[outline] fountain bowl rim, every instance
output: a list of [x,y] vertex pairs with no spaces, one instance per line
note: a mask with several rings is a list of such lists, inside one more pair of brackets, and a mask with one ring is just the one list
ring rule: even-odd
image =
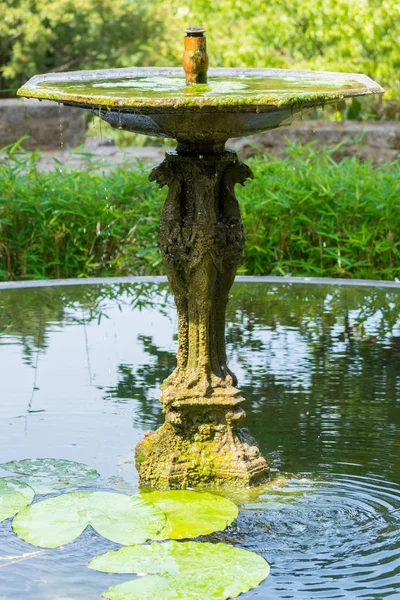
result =
[[332,76],[344,83],[350,78],[360,84],[360,88],[342,89],[331,91],[324,91],[280,94],[280,99],[275,95],[266,92],[249,96],[239,96],[235,104],[235,96],[207,97],[190,96],[186,98],[162,97],[135,97],[122,99],[98,96],[89,97],[77,94],[60,93],[56,94],[49,89],[37,87],[44,83],[64,83],[70,81],[80,81],[88,83],[107,77],[109,79],[149,77],[181,77],[184,81],[184,70],[179,67],[130,67],[126,68],[78,71],[35,75],[16,92],[21,97],[51,100],[64,104],[87,108],[104,108],[108,110],[128,112],[134,109],[144,114],[159,112],[179,111],[226,112],[273,112],[280,109],[302,107],[306,108],[320,104],[325,104],[357,96],[384,93],[384,88],[367,76],[359,73],[350,73],[304,70],[261,68],[209,68],[209,77],[285,77],[314,76],[319,79],[332,80]]

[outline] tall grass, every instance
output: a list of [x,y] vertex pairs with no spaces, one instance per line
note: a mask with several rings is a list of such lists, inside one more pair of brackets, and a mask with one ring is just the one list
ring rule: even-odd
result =
[[310,145],[306,147],[290,147],[288,159],[255,159],[250,162],[255,178],[247,188],[239,192],[247,237],[243,270],[250,274],[281,274],[366,278],[394,279],[400,275],[400,160],[380,168],[354,158],[345,158],[339,164],[332,159],[332,150],[317,151]]
[[[287,158],[259,157],[248,160],[256,178],[238,191],[247,238],[244,257],[239,273],[252,275],[278,274],[393,279],[400,276],[400,161],[380,168],[348,158],[339,163],[333,161],[330,150],[316,151],[312,146],[300,147],[291,146]],[[157,232],[165,190],[161,191],[148,181],[149,167],[138,161],[128,170],[117,169],[103,176],[89,167],[82,171],[60,170],[44,173],[37,170],[38,154],[26,155],[16,146],[8,149],[8,157],[0,166],[0,280],[80,277],[135,274],[161,274],[163,269],[157,245]]]

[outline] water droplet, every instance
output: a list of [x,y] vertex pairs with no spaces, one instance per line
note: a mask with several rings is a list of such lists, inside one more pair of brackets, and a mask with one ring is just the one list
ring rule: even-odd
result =
[[60,103],[58,103],[59,121],[60,140],[60,146],[62,149],[64,145],[63,138],[63,125],[62,112],[62,108]]
[[100,105],[98,108],[98,112],[100,127],[100,139],[103,139],[102,130],[102,111]]

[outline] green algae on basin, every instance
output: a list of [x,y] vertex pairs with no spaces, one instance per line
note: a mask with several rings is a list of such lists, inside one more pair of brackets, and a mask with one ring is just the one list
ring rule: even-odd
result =
[[125,72],[115,78],[114,72],[110,75],[100,72],[98,78],[94,80],[81,74],[68,78],[52,77],[44,79],[35,85],[29,83],[20,90],[19,94],[30,94],[39,97],[65,101],[69,100],[86,102],[94,105],[134,107],[144,105],[183,106],[201,104],[211,106],[220,105],[233,106],[251,103],[263,105],[283,105],[296,98],[301,99],[314,95],[328,98],[332,95],[352,95],[348,92],[369,93],[368,78],[339,74],[332,74],[328,77],[320,73],[303,73],[275,74],[271,70],[263,76],[257,73],[253,75],[240,70],[237,74],[226,76],[216,75],[211,77],[207,84],[187,86],[183,78],[174,73],[157,75]]
[[225,141],[230,137],[246,135],[290,124],[296,114],[305,109],[350,97],[383,92],[380,86],[364,75],[271,69],[210,69],[208,84],[186,85],[183,70],[178,68],[130,68],[40,75],[34,77],[17,92],[20,96],[52,100],[85,108],[99,110],[99,116],[114,126],[131,131],[186,141],[200,141],[204,140]]

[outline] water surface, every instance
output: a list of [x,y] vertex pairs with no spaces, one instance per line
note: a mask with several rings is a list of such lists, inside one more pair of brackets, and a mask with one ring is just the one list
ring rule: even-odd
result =
[[207,84],[186,85],[184,77],[172,77],[168,76],[104,78],[100,76],[97,80],[90,82],[80,79],[56,82],[43,82],[38,85],[38,89],[53,91],[57,93],[75,95],[100,96],[106,98],[112,98],[117,97],[122,99],[149,98],[186,98],[190,97],[205,98],[223,98],[229,96],[250,97],[269,94],[274,95],[297,94],[315,92],[321,93],[325,92],[367,88],[367,85],[350,78],[320,77],[306,76],[256,77],[247,76],[223,77],[210,77]]
[[[206,539],[236,544],[262,554],[271,564],[271,576],[258,588],[242,596],[246,599],[379,599],[400,596],[400,291],[367,288],[254,283],[236,283],[228,313],[228,353],[246,399],[247,424],[272,467],[272,477],[286,480],[280,487],[243,499],[238,525]],[[50,456],[83,462],[98,470],[102,476],[93,488],[131,493],[137,491],[137,475],[132,459],[135,446],[145,431],[162,423],[158,386],[175,365],[176,317],[169,289],[165,284],[138,283],[0,291],[0,461]],[[99,600],[104,589],[133,577],[96,573],[85,567],[91,558],[117,546],[88,529],[80,539],[65,547],[22,558],[12,558],[39,551],[14,536],[9,520],[0,525],[0,600]]]
[[366,76],[358,74],[332,73],[270,69],[212,69],[209,74],[207,84],[198,84],[186,85],[184,73],[181,69],[125,69],[76,72],[35,76],[18,91],[18,95],[88,106],[141,110],[153,114],[155,108],[159,110],[180,109],[192,111],[206,107],[211,107],[219,111],[223,109],[239,112],[250,107],[270,107],[265,109],[302,106],[333,101],[350,96],[384,92],[382,88]]

